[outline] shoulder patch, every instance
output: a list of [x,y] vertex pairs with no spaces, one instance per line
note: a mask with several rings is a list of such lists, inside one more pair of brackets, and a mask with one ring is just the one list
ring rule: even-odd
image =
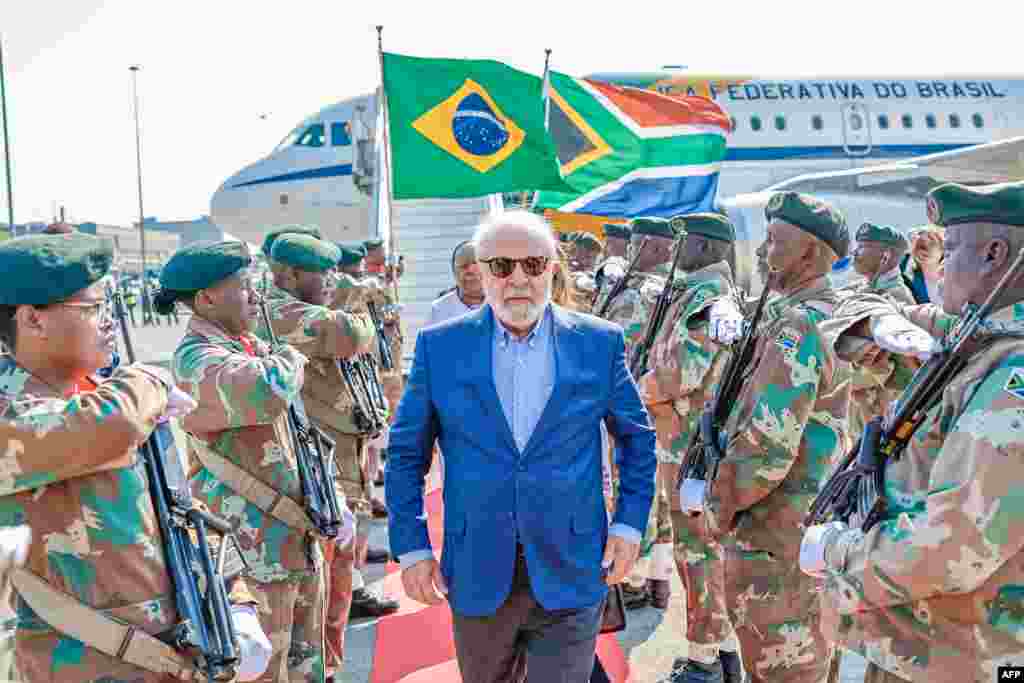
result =
[[799,345],[801,338],[793,329],[783,329],[776,338],[775,343],[786,351],[795,351]]
[[1024,368],[1017,367],[1012,372],[1004,386],[1004,390],[1008,393],[1024,401]]

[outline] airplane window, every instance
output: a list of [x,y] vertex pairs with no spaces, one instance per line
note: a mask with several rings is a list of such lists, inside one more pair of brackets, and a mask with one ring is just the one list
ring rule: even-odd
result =
[[761,118],[755,115],[751,117],[750,121],[751,129],[756,132],[761,130],[762,124]]
[[352,143],[351,137],[349,133],[347,122],[335,122],[331,124],[331,146],[350,146]]
[[913,127],[913,119],[912,115],[908,114],[904,114],[902,117],[902,124],[904,128],[908,129]]
[[737,129],[738,123],[736,118],[734,117],[730,117],[731,124],[732,130],[734,133]]
[[786,128],[786,120],[784,116],[780,115],[775,117],[775,128],[779,131],[784,131]]
[[888,115],[882,114],[878,116],[878,124],[879,128],[884,130],[888,129],[890,124]]
[[926,126],[930,129],[936,128],[937,124],[935,115],[931,114],[927,114],[925,118]]
[[972,122],[976,128],[982,128],[984,125],[984,121],[983,116],[979,113],[975,113],[972,117]]
[[961,124],[960,116],[954,113],[949,115],[949,123],[951,128],[959,128]]
[[855,112],[850,115],[849,119],[850,127],[853,131],[857,131],[861,130],[864,126],[864,122],[862,116]]
[[273,152],[277,152],[287,147],[293,146],[296,142],[303,129],[300,127],[293,130],[274,148]]
[[296,146],[319,147],[324,147],[325,130],[323,123],[318,123],[309,126],[299,137],[295,144]]
[[814,115],[812,118],[812,128],[817,131],[823,130],[823,118],[819,115]]

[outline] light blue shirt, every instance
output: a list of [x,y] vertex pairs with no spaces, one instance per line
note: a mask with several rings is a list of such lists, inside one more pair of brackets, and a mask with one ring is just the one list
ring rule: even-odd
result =
[[[503,411],[521,457],[553,392],[555,377],[555,359],[552,314],[549,303],[535,328],[523,338],[518,337],[507,329],[495,315],[492,363],[493,379]],[[640,543],[642,536],[641,532],[618,522],[609,529],[609,533],[623,537],[635,543]],[[428,549],[404,554],[399,559],[403,569],[434,556]]]

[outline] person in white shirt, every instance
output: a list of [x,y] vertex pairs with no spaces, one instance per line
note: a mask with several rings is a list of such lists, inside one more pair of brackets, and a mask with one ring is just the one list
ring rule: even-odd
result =
[[456,287],[438,298],[432,303],[427,325],[433,325],[467,313],[483,305],[484,295],[474,245],[470,240],[455,246],[452,257],[452,269],[456,282]]

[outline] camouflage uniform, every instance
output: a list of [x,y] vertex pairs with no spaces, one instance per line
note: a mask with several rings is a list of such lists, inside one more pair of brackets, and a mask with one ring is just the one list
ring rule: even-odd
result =
[[[360,465],[363,439],[352,420],[352,403],[338,368],[338,359],[350,357],[372,339],[373,329],[368,318],[305,303],[278,287],[272,285],[266,296],[272,326],[278,339],[291,345],[309,358],[301,393],[308,416],[335,442],[335,459],[338,468],[337,483],[341,498],[347,502],[350,510],[366,520],[370,514],[367,484]],[[343,661],[344,631],[349,615],[355,542],[340,550],[331,540],[324,544],[328,600],[325,624],[328,671],[340,667]],[[256,333],[265,340],[270,338],[262,325]]]
[[[192,448],[204,446],[301,505],[302,496],[294,450],[287,431],[287,407],[298,397],[303,377],[300,357],[289,346],[273,352],[255,336],[230,337],[216,325],[195,313],[173,357],[172,368],[177,384],[198,402],[198,408],[182,420],[182,427],[192,435]],[[292,528],[257,508],[202,466],[192,478],[193,494],[214,512],[235,525],[237,537],[250,567],[250,588],[257,598],[260,621],[274,649],[270,664],[260,682],[324,681],[323,637],[324,587],[319,539],[303,530]]]
[[699,325],[697,319],[715,300],[733,291],[728,263],[719,262],[692,273],[682,284],[683,291],[674,300],[651,353],[650,371],[642,381],[643,393],[658,432],[659,495],[668,495],[674,536],[673,550],[677,570],[686,590],[687,637],[689,658],[708,664],[718,661],[720,645],[729,639],[733,631],[726,608],[724,589],[725,570],[722,546],[704,538],[702,518],[682,513],[676,482],[680,466],[699,425],[699,419],[706,403],[711,401],[727,359],[727,351],[715,344],[703,345],[693,336],[692,330]]
[[[818,584],[802,573],[797,562],[802,533],[800,526],[832,462],[844,449],[849,386],[847,375],[817,327],[831,314],[837,299],[824,276],[789,295],[768,302],[755,343],[752,365],[722,429],[725,456],[706,493],[704,518],[709,539],[720,542],[728,537],[732,545],[726,548],[726,592],[729,615],[739,639],[744,668],[754,681],[818,681],[824,679],[829,665],[829,648],[819,632]],[[694,339],[705,345],[706,326],[694,330]]]
[[[139,367],[120,368],[96,390],[65,397],[15,363],[10,356],[0,357],[0,417],[31,429],[29,440],[15,436],[8,438],[0,489],[0,524],[28,524],[34,536],[25,569],[87,605],[154,635],[167,629],[178,621],[155,513],[148,492],[149,481],[143,461],[137,457],[137,450],[166,406],[166,388],[158,377]],[[17,600],[16,639],[17,665],[24,681],[43,682],[136,681],[152,683],[169,679],[115,659],[71,637],[61,635],[35,614],[19,596]],[[240,581],[231,599],[239,603],[251,598]]]
[[[940,402],[927,415],[900,458],[887,463],[885,477],[888,506],[885,518],[865,535],[858,529],[845,532],[826,552],[826,558],[845,557],[845,571],[827,577],[822,599],[825,634],[893,675],[876,677],[920,681],[995,681],[998,665],[1024,663],[1021,635],[1024,624],[1024,572],[1020,550],[1024,532],[1017,509],[1024,472],[1020,454],[1024,453],[1024,433],[1019,422],[1024,411],[1024,305],[1017,304],[991,315],[964,368],[945,389]],[[957,320],[931,305],[901,307],[902,314],[940,339]]]

